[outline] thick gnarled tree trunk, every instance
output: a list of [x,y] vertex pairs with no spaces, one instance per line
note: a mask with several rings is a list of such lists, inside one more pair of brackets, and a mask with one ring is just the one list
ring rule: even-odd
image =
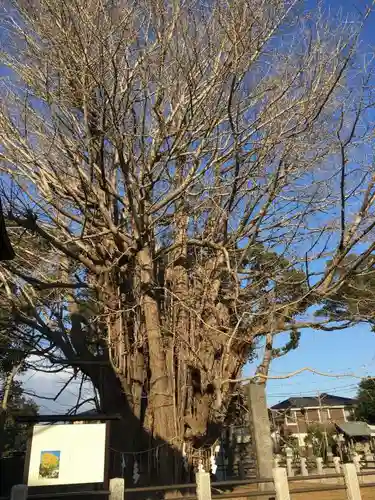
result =
[[[185,474],[183,467],[183,452],[191,456],[195,447],[214,443],[220,435],[220,428],[226,416],[226,402],[231,400],[226,391],[232,390],[228,383],[221,385],[221,380],[237,377],[244,360],[228,349],[224,350],[223,345],[229,338],[219,329],[228,322],[229,315],[224,305],[217,303],[220,281],[213,278],[221,272],[224,262],[221,257],[206,260],[205,271],[209,277],[204,283],[197,277],[189,284],[187,250],[175,252],[161,274],[155,254],[147,246],[134,257],[133,275],[124,271],[125,281],[119,273],[116,278],[127,286],[132,279],[131,292],[137,296],[135,301],[125,302],[129,295],[122,285],[113,284],[113,279],[108,279],[107,296],[113,297],[109,302],[111,308],[119,304],[117,315],[108,314],[107,324],[100,326],[108,331],[108,360],[112,367],[104,369],[95,377],[88,373],[99,391],[103,411],[120,411],[126,421],[132,421],[130,441],[122,443],[123,452],[141,457],[143,468],[150,467],[149,473],[160,480],[170,478],[171,470],[175,471],[174,479],[178,483]],[[131,308],[134,320],[129,323],[126,312]],[[119,399],[119,390],[127,399],[125,406]],[[204,322],[198,318],[207,310]],[[113,395],[110,387],[118,387]],[[197,298],[195,294],[198,287],[201,291]],[[146,449],[151,451],[142,456]],[[74,349],[80,350],[77,343]],[[83,335],[78,335],[79,342]]]

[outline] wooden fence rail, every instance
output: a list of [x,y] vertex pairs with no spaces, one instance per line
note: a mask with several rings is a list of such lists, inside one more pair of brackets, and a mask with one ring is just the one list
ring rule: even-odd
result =
[[[375,483],[360,484],[359,477],[369,475],[363,472],[359,474],[353,463],[343,464],[341,474],[315,475],[310,477],[300,476],[288,477],[286,468],[278,467],[273,468],[273,478],[256,478],[258,479],[211,482],[210,473],[203,471],[196,472],[196,483],[180,485],[170,485],[155,487],[125,488],[124,478],[111,478],[109,491],[75,492],[66,492],[43,494],[29,494],[27,486],[23,485],[17,485],[12,488],[10,500],[37,500],[45,498],[49,499],[66,497],[70,498],[84,495],[91,496],[107,495],[110,500],[124,500],[130,493],[169,491],[175,489],[195,489],[196,494],[187,498],[191,500],[211,500],[244,497],[257,497],[274,498],[278,500],[290,500],[293,493],[307,493],[340,490],[346,490],[346,500],[362,500],[360,487],[373,487]],[[300,481],[306,482],[310,480],[324,480],[328,477],[344,480],[344,484],[317,484],[307,487],[290,489],[290,485]],[[217,493],[219,487],[245,485],[263,484],[263,488],[256,491],[234,491],[230,493]],[[216,490],[213,495],[212,490]]]

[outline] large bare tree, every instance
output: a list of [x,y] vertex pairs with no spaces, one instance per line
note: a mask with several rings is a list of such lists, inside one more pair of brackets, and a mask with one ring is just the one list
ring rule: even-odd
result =
[[[342,21],[337,28],[319,8],[304,13],[299,5],[279,0],[196,1],[127,0],[19,0],[3,9],[3,58],[9,72],[1,84],[2,103],[0,112],[2,197],[16,259],[0,267],[2,302],[11,307],[17,320],[43,336],[39,349],[54,362],[68,361],[90,378],[99,392],[102,410],[123,415],[122,430],[116,425],[111,446],[119,451],[139,452],[159,443],[157,462],[145,455],[149,469],[156,468],[161,480],[180,477],[181,455],[194,456],[194,450],[212,441],[225,417],[235,385],[229,381],[238,378],[259,339],[266,337],[266,354],[259,372],[266,373],[271,357],[282,354],[271,347],[276,333],[291,331],[291,342],[284,351],[294,346],[299,326],[329,327],[325,320],[312,319],[306,311],[317,299],[335,294],[347,275],[354,274],[374,246],[363,238],[373,229],[374,167],[363,154],[355,168],[350,157],[367,139],[365,120],[369,99],[366,77],[358,76],[355,57],[360,25]],[[340,279],[333,278],[336,269],[363,239],[362,255],[352,260]]]

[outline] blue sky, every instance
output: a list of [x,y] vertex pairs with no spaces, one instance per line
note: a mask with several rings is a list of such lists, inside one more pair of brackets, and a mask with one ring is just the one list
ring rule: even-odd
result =
[[[285,357],[276,360],[272,363],[270,375],[278,376],[289,373],[307,366],[322,372],[332,373],[331,375],[353,373],[360,377],[370,375],[375,375],[375,335],[367,325],[359,325],[355,327],[333,332],[325,332],[314,330],[305,330],[302,334],[299,348],[289,353]],[[316,395],[320,392],[327,392],[333,394],[345,396],[355,396],[359,379],[352,377],[327,377],[306,372],[285,380],[269,380],[267,393],[269,406],[291,396],[304,395]],[[257,364],[256,360],[247,366],[244,371],[245,376],[253,374]]]
[[[277,376],[289,373],[307,366],[323,372],[335,374],[342,374],[353,373],[360,377],[365,376],[375,376],[375,335],[366,324],[362,324],[345,330],[333,332],[325,332],[308,329],[303,331],[299,348],[289,353],[283,358],[274,360],[271,367],[270,375]],[[283,380],[269,380],[267,392],[269,406],[291,396],[304,395],[316,395],[320,392],[327,392],[333,394],[352,397],[356,395],[359,378],[349,377],[325,377],[305,372],[294,377]],[[359,10],[363,12],[365,5],[371,3],[359,0],[325,0],[322,4],[326,7],[331,7],[335,10],[340,9],[352,16]],[[369,19],[362,33],[362,47],[366,47],[366,51],[373,54],[375,45],[375,32],[374,28],[375,14],[374,12]],[[257,364],[257,360],[247,366],[244,371],[244,376],[253,375]],[[316,5],[315,1],[309,0],[304,4],[308,7]],[[285,341],[285,337],[278,339]]]

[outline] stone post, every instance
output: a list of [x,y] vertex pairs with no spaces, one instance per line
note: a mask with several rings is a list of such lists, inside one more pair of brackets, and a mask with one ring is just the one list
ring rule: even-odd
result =
[[200,500],[211,500],[211,488],[210,473],[202,471],[198,471],[196,474],[196,481],[197,499]]
[[273,469],[273,475],[274,483],[276,494],[276,500],[290,500],[288,480],[286,469],[278,467]]
[[28,486],[26,485],[14,485],[11,490],[11,493],[10,500],[27,500],[28,496]]
[[271,436],[271,431],[266,398],[265,383],[258,384],[251,382],[247,385],[248,391],[248,404],[251,420],[250,430],[253,440],[256,457],[257,473],[258,477],[267,478],[272,478],[273,460],[273,444]]
[[368,463],[370,463],[374,461],[374,456],[371,451],[371,448],[369,443],[365,443],[364,449],[365,457],[365,461]]
[[306,476],[308,476],[307,461],[308,460],[304,457],[301,457],[300,459],[300,463],[301,475]]
[[361,469],[361,462],[360,464],[361,459],[359,455],[356,452],[354,455],[353,453],[353,458],[352,460],[355,467],[357,473],[360,473]]
[[340,457],[333,457],[333,462],[335,470],[335,471],[337,474],[341,474],[341,468],[340,461]]
[[110,492],[109,499],[112,500],[123,500],[124,498],[125,487],[125,483],[123,478],[114,478],[110,479],[110,489],[109,487]]
[[356,470],[354,464],[347,463],[343,465],[344,476],[347,495],[347,500],[361,500],[361,496],[360,487]]
[[293,465],[293,459],[291,458],[286,458],[287,475],[290,477],[294,476]]
[[317,473],[318,475],[322,475],[324,474],[323,463],[323,458],[321,457],[317,457],[316,459]]

